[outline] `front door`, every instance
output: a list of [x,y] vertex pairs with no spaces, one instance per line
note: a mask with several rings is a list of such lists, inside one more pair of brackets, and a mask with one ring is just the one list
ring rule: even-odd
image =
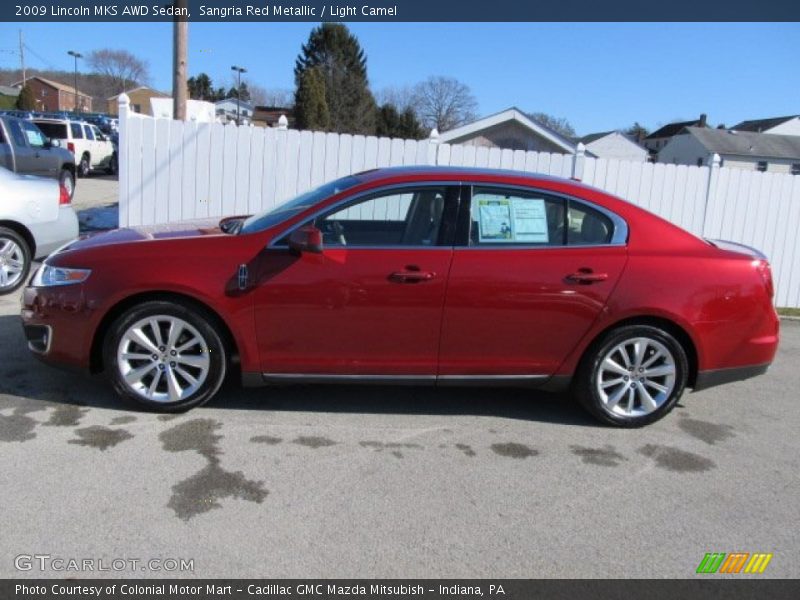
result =
[[469,204],[470,218],[461,220],[469,231],[455,248],[449,281],[442,331],[440,374],[442,379],[515,377],[543,380],[553,373],[598,317],[626,264],[627,250],[625,245],[612,243],[615,224],[609,216],[584,203],[530,190],[473,187]]
[[324,248],[321,254],[304,253],[298,256],[287,248],[286,236],[261,254],[256,267],[258,280],[255,319],[263,373],[279,375],[317,375],[434,379],[436,372],[442,312],[452,254],[453,228],[442,224],[454,222],[459,190],[456,186],[427,186],[385,189],[341,203],[313,219],[313,224],[322,230]]

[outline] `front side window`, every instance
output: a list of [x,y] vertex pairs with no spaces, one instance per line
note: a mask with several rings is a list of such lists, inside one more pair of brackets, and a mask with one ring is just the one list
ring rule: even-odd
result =
[[448,189],[442,186],[416,188],[404,188],[385,191],[359,199],[344,207],[336,208],[330,213],[316,218],[313,223],[323,232],[323,243],[327,246],[434,246],[438,244]]
[[84,126],[85,131],[86,139],[94,141],[93,140],[95,139],[94,134],[91,127],[87,125]]
[[19,147],[23,147],[27,146],[26,137],[22,129],[20,121],[12,120],[8,122],[11,135],[14,139],[15,145]]
[[527,245],[559,246],[565,244],[565,200],[533,192],[476,187],[473,191],[471,203],[470,245]]

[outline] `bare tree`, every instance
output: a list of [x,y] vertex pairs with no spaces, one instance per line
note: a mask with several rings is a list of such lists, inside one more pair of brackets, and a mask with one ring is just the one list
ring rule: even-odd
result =
[[434,127],[441,132],[455,128],[476,118],[477,102],[470,89],[467,85],[453,78],[441,76],[433,76],[414,87],[414,106],[421,122],[428,130]]
[[380,90],[375,94],[378,105],[384,105],[388,104],[393,106],[401,113],[410,108],[416,113],[415,106],[415,91],[413,86],[389,86]]
[[576,134],[574,129],[567,119],[540,112],[535,112],[531,113],[526,113],[528,117],[564,137],[569,138],[575,137]]
[[263,106],[287,108],[293,106],[294,102],[294,92],[290,90],[277,88],[273,89],[268,89],[253,83],[248,80],[247,84],[252,104],[258,106]]
[[93,51],[88,55],[87,63],[92,70],[107,77],[112,81],[117,93],[121,93],[134,86],[146,83],[149,79],[149,66],[147,62],[136,57],[132,54],[125,50],[102,49]]

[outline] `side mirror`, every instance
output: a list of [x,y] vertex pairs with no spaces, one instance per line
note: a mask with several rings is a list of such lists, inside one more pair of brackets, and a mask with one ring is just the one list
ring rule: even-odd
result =
[[290,235],[288,242],[289,247],[293,250],[299,252],[322,253],[323,247],[322,232],[317,228],[311,225],[295,229]]

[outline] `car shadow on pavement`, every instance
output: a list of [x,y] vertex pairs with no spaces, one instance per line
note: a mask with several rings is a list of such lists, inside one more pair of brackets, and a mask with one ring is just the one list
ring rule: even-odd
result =
[[[472,388],[442,388],[411,386],[307,385],[242,388],[234,377],[229,379],[215,398],[204,407],[198,409],[270,411],[370,414],[464,415],[487,416],[585,426],[596,426],[595,422],[566,395],[549,394],[529,389],[476,387]],[[0,319],[0,396],[6,396],[0,404],[0,409],[25,404],[29,409],[64,404],[131,412],[137,412],[135,405],[118,398],[102,375],[91,376],[83,373],[51,367],[39,361],[28,351],[19,316],[3,314]]]
[[531,389],[504,387],[443,387],[364,385],[302,385],[241,388],[234,382],[228,382],[217,396],[205,406],[212,408],[235,410],[316,412],[366,414],[441,415],[462,415],[485,416],[583,426],[602,426],[593,419],[567,394],[552,394]]

